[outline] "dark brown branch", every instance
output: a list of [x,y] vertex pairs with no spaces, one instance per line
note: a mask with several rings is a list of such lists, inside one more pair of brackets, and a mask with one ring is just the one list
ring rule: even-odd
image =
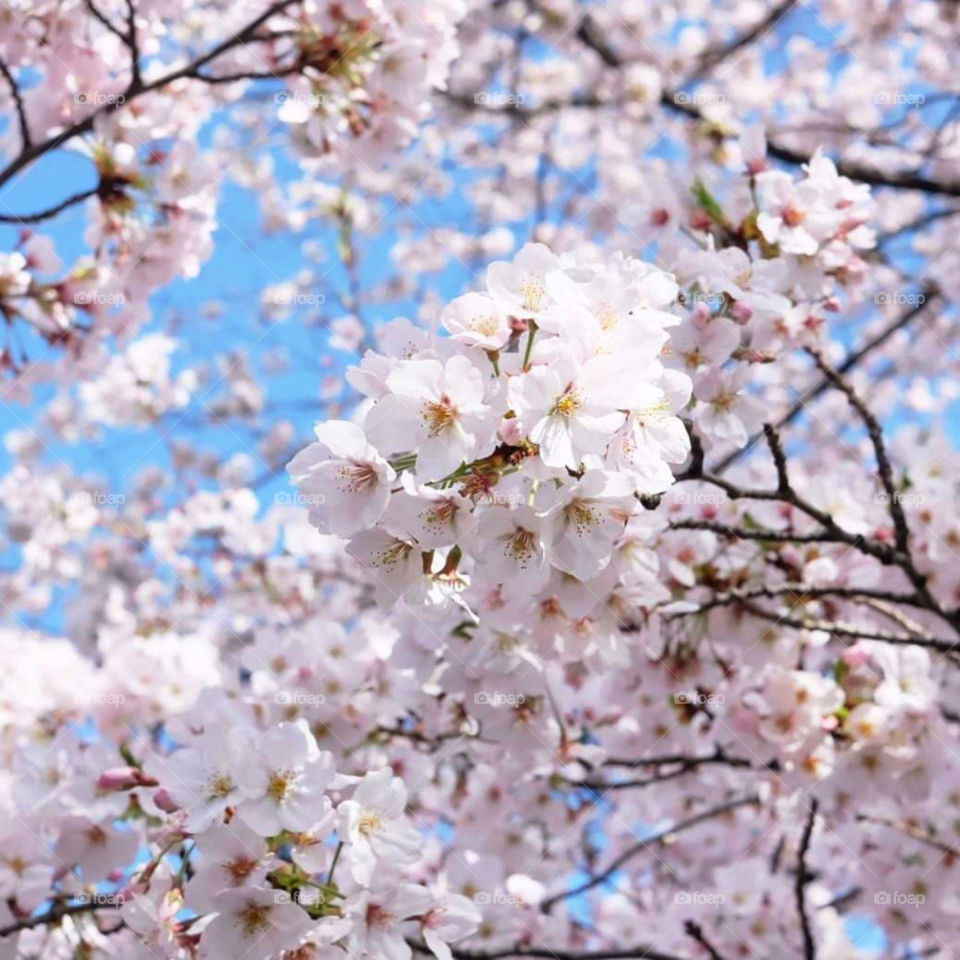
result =
[[125,41],[130,50],[131,64],[131,74],[130,89],[134,90],[141,86],[142,80],[140,65],[140,53],[136,30],[136,11],[132,0],[126,0],[127,14],[127,35]]
[[[861,361],[886,342],[895,334],[906,327],[922,313],[939,292],[938,288],[932,284],[923,285],[918,302],[860,347],[850,353],[836,369],[843,376],[859,365]],[[792,423],[802,412],[809,403],[817,398],[829,388],[830,382],[826,377],[822,377],[807,388],[784,415],[775,422],[774,428],[779,429]],[[763,437],[763,432],[752,435],[742,448],[731,453],[712,468],[713,473],[720,475],[752,449]]]
[[788,15],[797,4],[799,0],[784,0],[770,9],[767,15],[750,28],[728,43],[707,51],[701,56],[699,64],[694,71],[687,79],[687,84],[693,84],[703,79],[706,74],[738,52],[758,40],[781,20]]
[[99,188],[91,188],[91,189],[74,194],[55,206],[36,213],[19,215],[13,214],[0,214],[0,222],[4,223],[25,224],[31,224],[41,222],[54,217],[70,207],[83,202],[91,197],[98,195]]
[[[452,956],[458,960],[508,960],[508,958],[545,958],[545,960],[682,960],[682,958],[657,951],[653,947],[641,946],[639,947],[593,951],[569,951],[557,948],[545,947],[522,947],[484,951],[471,951],[452,948]],[[423,944],[413,941],[408,941],[411,948],[421,954],[432,955],[432,951]]]
[[752,794],[716,806],[671,826],[638,842],[616,857],[607,868],[587,881],[573,888],[546,899],[541,903],[541,910],[546,913],[559,901],[578,896],[604,883],[615,873],[637,854],[671,836],[696,826],[713,818],[744,806],[758,804],[760,800],[758,795]]
[[[758,768],[753,761],[743,758],[729,756],[718,746],[713,754],[698,757],[681,754],[656,756],[648,758],[630,759],[607,758],[603,765],[607,767],[625,767],[632,768],[640,766],[659,766],[681,764],[690,769],[703,765],[718,764],[741,768]],[[767,764],[762,765],[764,769],[775,769],[778,765],[778,761],[774,760]]]
[[[852,179],[875,186],[915,190],[934,195],[960,197],[960,180],[939,181],[911,172],[892,173],[861,164],[846,161],[841,158],[836,162],[839,173]],[[618,70],[627,64],[610,45],[588,13],[581,21],[576,33],[578,39],[597,54],[607,66]],[[663,89],[660,102],[663,107],[697,120],[703,120],[702,112],[686,97],[681,97],[679,90]],[[769,155],[791,165],[804,165],[810,163],[811,155],[771,140],[767,147]],[[691,79],[694,83],[699,76],[696,70]],[[731,48],[740,49],[736,40]]]
[[101,25],[119,39],[126,44],[127,38],[124,33],[105,16],[96,6],[93,0],[85,0],[85,5],[88,10]]
[[19,86],[6,62],[0,59],[0,72],[4,77],[8,85],[15,104],[18,120],[21,139],[21,149],[28,149],[32,143],[25,107]]
[[888,500],[887,506],[894,528],[897,549],[906,555],[908,551],[909,531],[905,515],[900,501],[884,439],[882,428],[879,422],[850,383],[827,363],[819,351],[809,347],[805,350],[814,360],[819,370],[836,389],[843,393],[864,424],[873,447],[877,465],[877,471]]
[[128,104],[135,98],[162,88],[177,80],[184,79],[207,80],[201,72],[202,68],[229,50],[246,42],[271,17],[301,0],[276,0],[266,10],[237,33],[223,41],[195,60],[147,83],[131,84],[123,98],[114,98],[103,104],[82,120],[78,121],[40,143],[32,145],[21,152],[0,175],[0,187],[40,157],[78,136],[89,132],[93,129],[95,120],[115,112]]
[[807,866],[807,857],[809,850],[818,807],[818,800],[813,798],[799,848],[795,884],[795,893],[803,938],[804,948],[804,960],[816,960],[816,946],[813,936],[806,902],[805,889],[806,885],[811,878]]
[[23,930],[31,929],[49,924],[57,924],[62,918],[79,914],[88,913],[103,909],[110,910],[120,905],[120,901],[99,901],[93,900],[73,904],[57,903],[48,910],[40,914],[33,914],[0,928],[0,939]]
[[960,645],[960,639],[952,640],[943,638],[915,635],[901,635],[865,628],[835,620],[828,621],[815,618],[797,618],[774,611],[768,611],[754,604],[746,602],[742,605],[750,613],[776,624],[795,629],[820,631],[856,640],[875,640],[898,645],[914,645],[928,648],[943,653],[955,653]]
[[707,938],[699,924],[691,920],[687,920],[684,924],[685,933],[706,950],[710,960],[725,960],[722,956],[710,942]]

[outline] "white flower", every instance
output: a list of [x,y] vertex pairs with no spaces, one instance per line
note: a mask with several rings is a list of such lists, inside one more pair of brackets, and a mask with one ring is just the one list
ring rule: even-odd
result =
[[614,544],[623,531],[626,520],[636,505],[632,488],[627,477],[596,469],[587,471],[579,482],[565,489],[561,499],[548,513],[545,522],[551,564],[581,580],[589,580],[596,576],[610,561]]
[[494,262],[488,267],[486,277],[488,291],[503,309],[513,316],[522,319],[533,319],[552,302],[547,292],[546,277],[549,272],[559,266],[559,259],[543,244],[536,243],[525,245],[514,258],[513,262]]
[[387,393],[368,412],[365,423],[367,433],[378,449],[391,453],[417,450],[416,473],[422,480],[436,480],[445,477],[463,463],[490,452],[497,419],[484,403],[484,381],[479,369],[465,356],[450,357],[444,365],[434,359],[402,361],[386,378]]
[[237,773],[245,799],[238,807],[238,816],[252,829],[262,836],[272,836],[283,830],[298,831],[307,830],[329,813],[330,802],[324,793],[336,777],[331,754],[319,751],[314,738],[304,720],[293,723],[282,723],[263,734],[252,756],[248,758]]
[[511,331],[507,316],[497,302],[490,297],[479,293],[471,292],[452,301],[444,310],[441,316],[441,322],[454,339],[467,345],[491,351],[497,351],[506,344],[510,337]]
[[425,943],[439,960],[452,960],[452,953],[448,945],[474,933],[483,919],[475,903],[461,895],[447,892],[445,883],[442,887],[435,896],[428,911],[421,921],[421,930]]
[[367,957],[371,960],[409,960],[413,953],[405,938],[402,925],[405,921],[421,917],[427,913],[431,905],[431,895],[425,887],[405,882],[392,884],[380,884],[377,889],[363,891],[351,904],[350,915],[355,922],[348,941],[348,951],[352,956]]
[[196,848],[201,857],[197,871],[186,887],[186,906],[200,913],[205,913],[215,909],[214,899],[221,891],[242,887],[254,887],[265,884],[267,844],[260,836],[235,820],[229,824],[216,824],[197,837]]
[[289,899],[289,895],[275,889],[242,888],[222,892],[216,899],[217,917],[204,929],[200,943],[200,957],[204,960],[239,960],[244,957],[272,957],[281,951],[295,948],[314,924],[304,910]]
[[505,588],[518,593],[536,594],[545,585],[550,570],[542,534],[542,520],[529,506],[522,505],[516,509],[495,506],[485,510],[480,519],[474,539],[479,572],[492,582],[504,584]]
[[311,522],[323,531],[348,536],[377,522],[386,507],[390,494],[390,485],[396,477],[395,472],[367,440],[359,426],[347,421],[329,421],[314,427],[318,442],[299,452],[287,466],[288,473],[306,500]]
[[235,732],[216,726],[206,730],[194,745],[176,751],[166,759],[156,755],[147,759],[146,770],[164,784],[173,802],[187,812],[186,824],[191,831],[200,833],[222,818],[227,807],[236,805],[242,797],[236,778],[236,769],[244,751],[245,739]]
[[138,833],[131,829],[118,830],[109,818],[98,823],[81,816],[67,817],[62,821],[60,835],[54,847],[54,853],[61,862],[72,868],[79,868],[85,882],[90,883],[104,880],[120,865],[125,866],[133,859],[140,844]]
[[694,410],[695,423],[702,434],[713,439],[739,446],[745,444],[751,431],[757,427],[762,413],[758,401],[742,391],[750,377],[750,370],[741,364],[730,372],[712,369],[696,382],[694,390],[698,403]]
[[421,580],[423,573],[422,553],[414,544],[395,536],[380,528],[374,528],[357,534],[351,538],[347,548],[348,554],[358,561],[373,577],[378,597],[386,604],[391,604],[404,595]]
[[470,502],[454,490],[439,490],[423,485],[418,486],[410,473],[404,473],[401,478],[403,490],[394,494],[383,520],[384,526],[401,536],[415,540],[424,550],[452,545],[461,539],[465,529],[472,521]]
[[337,807],[339,833],[347,845],[352,874],[358,883],[370,885],[378,860],[391,867],[398,867],[414,863],[420,858],[423,838],[404,816],[406,801],[406,789],[401,779],[394,776],[388,767],[366,774],[355,789],[352,799],[343,802]]
[[[516,415],[517,426],[540,448],[540,459],[550,467],[576,469],[585,455],[602,453],[614,432],[623,422],[624,416],[615,406],[628,407],[632,393],[621,379],[623,372],[620,361],[609,357],[594,357],[581,366],[561,360],[549,366],[536,366],[527,372],[511,378],[508,387],[509,404]],[[613,399],[610,394],[616,394],[618,386],[623,386],[621,398]]]

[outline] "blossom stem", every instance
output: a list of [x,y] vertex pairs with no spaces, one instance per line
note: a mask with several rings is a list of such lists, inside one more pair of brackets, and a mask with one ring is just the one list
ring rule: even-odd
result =
[[343,842],[341,840],[336,848],[327,879],[327,885],[333,883],[334,873],[338,863],[341,852],[344,846]]
[[533,344],[538,327],[535,321],[531,319],[529,322],[527,343],[526,343],[522,367],[524,371],[528,370],[530,366],[530,360]]

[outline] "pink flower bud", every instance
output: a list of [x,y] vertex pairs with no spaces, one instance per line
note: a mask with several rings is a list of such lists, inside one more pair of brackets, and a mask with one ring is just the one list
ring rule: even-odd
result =
[[141,773],[137,768],[130,766],[123,766],[110,769],[101,773],[96,782],[97,788],[101,790],[116,791],[128,790],[140,784]]
[[164,812],[171,813],[176,811],[180,808],[172,799],[166,789],[162,788],[154,793],[153,798],[155,805]]

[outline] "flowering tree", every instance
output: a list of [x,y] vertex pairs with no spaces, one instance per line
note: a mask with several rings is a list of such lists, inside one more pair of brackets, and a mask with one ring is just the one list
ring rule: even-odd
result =
[[[0,956],[241,960],[440,959],[836,960],[959,956],[960,541],[956,441],[960,100],[954,68],[960,13],[952,2],[529,0],[6,0],[0,11],[0,98],[5,134],[0,181],[0,298],[5,439],[0,702]],[[270,280],[202,302],[193,285],[175,312],[164,299],[209,277],[227,233],[241,240],[231,279],[269,260]],[[229,224],[236,205],[257,211],[257,236],[241,237]],[[267,252],[277,235],[291,241],[288,256]]]

